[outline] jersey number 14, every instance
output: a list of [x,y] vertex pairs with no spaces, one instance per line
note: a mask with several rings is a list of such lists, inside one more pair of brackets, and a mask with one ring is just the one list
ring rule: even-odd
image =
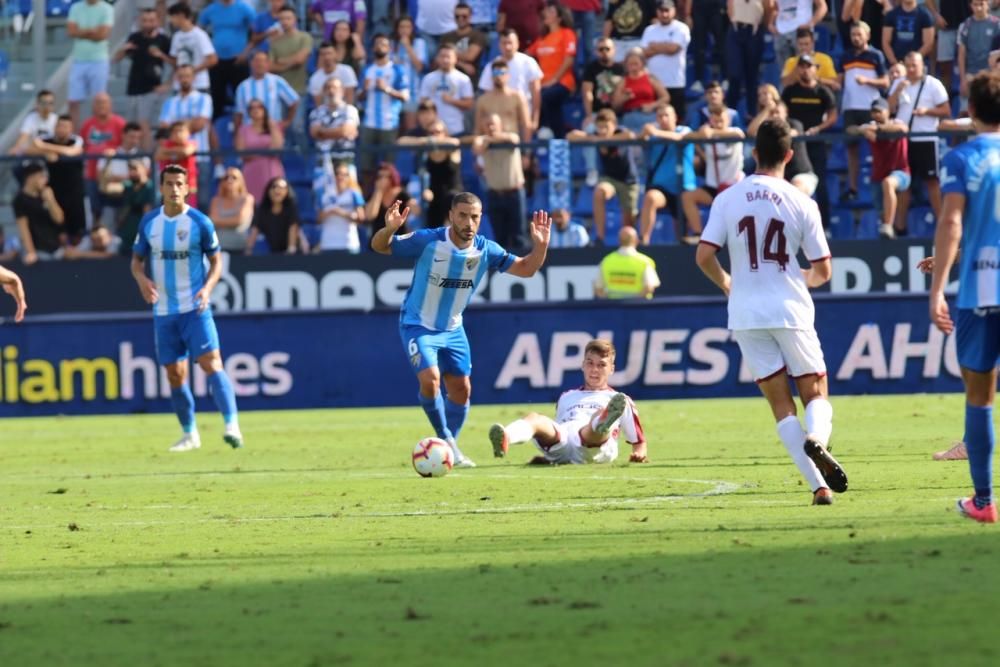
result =
[[790,258],[787,252],[786,238],[784,232],[785,223],[773,218],[769,220],[759,252],[755,220],[753,216],[746,216],[738,222],[738,234],[746,236],[746,242],[749,259],[749,266],[751,271],[757,271],[759,267],[759,256],[766,262],[776,263],[781,271],[785,271]]

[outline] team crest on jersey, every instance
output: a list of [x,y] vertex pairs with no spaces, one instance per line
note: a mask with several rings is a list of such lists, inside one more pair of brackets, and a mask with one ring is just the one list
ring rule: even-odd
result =
[[189,232],[186,230],[180,229],[182,230],[178,230],[177,235],[178,240],[182,242],[186,240],[188,237]]
[[479,257],[470,257],[465,260],[465,266],[466,270],[471,270],[478,265],[479,261]]

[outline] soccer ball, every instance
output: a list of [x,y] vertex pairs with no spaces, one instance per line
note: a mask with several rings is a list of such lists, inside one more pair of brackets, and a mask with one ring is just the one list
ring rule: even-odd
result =
[[454,461],[452,450],[448,443],[440,438],[428,437],[418,442],[413,449],[412,460],[413,466],[417,473],[423,477],[440,477],[445,475],[452,469]]

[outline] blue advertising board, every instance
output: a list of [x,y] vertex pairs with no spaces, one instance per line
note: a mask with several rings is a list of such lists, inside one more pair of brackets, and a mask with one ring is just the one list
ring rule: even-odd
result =
[[[591,337],[612,337],[618,349],[617,370],[611,383],[639,400],[741,396],[758,393],[727,327],[723,299],[675,298],[638,303],[582,302],[477,306],[466,313],[466,326],[473,350],[473,403],[553,402],[562,389],[579,384],[583,347]],[[217,316],[227,371],[233,380],[241,409],[274,409],[414,405],[417,386],[398,332],[396,311],[382,309],[367,313],[318,311]],[[40,318],[20,326],[0,326],[0,417],[35,415],[169,411],[169,388],[154,356],[151,320],[146,315],[102,319]],[[817,327],[826,357],[833,394],[948,392],[961,391],[953,337],[945,337],[929,324],[925,297],[909,295],[818,296]],[[201,409],[212,409],[203,375],[197,369],[191,380]]]

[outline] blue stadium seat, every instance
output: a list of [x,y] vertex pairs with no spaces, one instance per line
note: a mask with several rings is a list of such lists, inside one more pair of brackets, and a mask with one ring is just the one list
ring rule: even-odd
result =
[[564,122],[568,128],[581,128],[584,113],[581,98],[576,95],[566,101],[563,105],[562,109]]
[[580,178],[584,178],[586,174],[586,164],[583,153],[583,148],[578,145],[571,145],[570,152],[570,156],[571,178],[577,179]]
[[880,212],[873,210],[868,210],[863,212],[857,229],[856,238],[863,240],[871,240],[879,238],[879,234],[878,230],[881,222]]
[[541,210],[549,210],[548,200],[549,196],[548,179],[539,179],[534,184],[533,193],[531,199],[527,203],[528,211]]
[[46,0],[46,15],[49,17],[59,17],[68,15],[70,7],[76,0]]
[[840,202],[841,193],[841,179],[837,173],[828,173],[826,177],[826,184],[829,201],[834,202]]
[[828,172],[836,172],[838,173],[847,171],[847,154],[845,145],[841,142],[834,142],[830,151],[827,164]]
[[270,254],[270,247],[265,236],[261,234],[257,238],[251,253],[255,256],[266,255]]
[[814,30],[816,39],[815,51],[821,53],[830,54],[833,48],[833,37],[829,29],[824,25],[817,25]]
[[833,239],[839,240],[852,239],[854,236],[854,218],[851,210],[843,208],[835,208],[831,210],[830,217],[829,230]]
[[657,215],[651,235],[651,244],[673,244],[677,243],[674,219],[669,213],[661,212]]
[[586,217],[592,217],[593,213],[593,188],[585,185],[579,188],[572,210],[573,216]]
[[909,209],[907,217],[907,228],[909,237],[922,238],[928,238],[934,236],[936,220],[931,207],[916,207]]
[[321,234],[319,225],[315,224],[303,224],[300,228],[303,234],[307,240],[311,248],[316,248],[319,244]]
[[300,154],[296,152],[287,152],[282,157],[282,161],[285,171],[286,179],[296,184],[303,183],[311,183],[313,178],[312,167],[307,164],[305,158]]

